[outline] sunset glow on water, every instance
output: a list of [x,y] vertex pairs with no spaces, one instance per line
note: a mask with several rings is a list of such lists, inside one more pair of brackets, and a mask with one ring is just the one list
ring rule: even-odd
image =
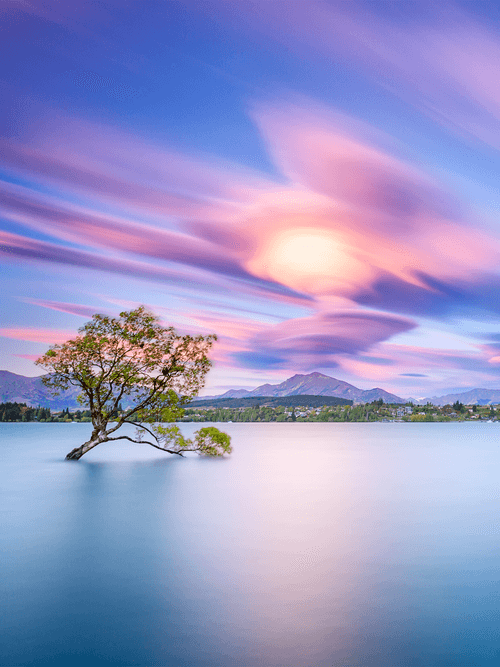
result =
[[82,439],[89,426],[72,424],[2,424],[3,551],[2,578],[5,583],[1,663],[7,665],[137,665],[289,667],[476,665],[492,667],[498,663],[498,424],[266,424],[226,424],[233,438],[234,454],[223,460],[170,457],[150,448],[124,443],[104,444],[76,463],[62,461],[66,449]]

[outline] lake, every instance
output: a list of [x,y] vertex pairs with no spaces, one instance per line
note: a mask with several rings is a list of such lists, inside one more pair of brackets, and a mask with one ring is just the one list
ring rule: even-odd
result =
[[[239,423],[219,425],[233,437],[234,453],[223,460],[165,455],[144,445],[105,443],[77,462],[64,462],[64,455],[90,435],[89,424],[1,424],[0,429],[2,623],[0,664],[40,666],[299,667],[480,667],[500,664],[499,605],[499,494],[500,424],[454,423]],[[188,435],[201,424],[182,424]]]

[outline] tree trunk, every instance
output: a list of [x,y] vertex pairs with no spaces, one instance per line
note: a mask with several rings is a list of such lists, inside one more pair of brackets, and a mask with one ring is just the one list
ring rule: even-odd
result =
[[79,460],[83,455],[96,446],[108,440],[107,434],[103,433],[96,433],[94,432],[90,440],[85,443],[81,446],[74,449],[65,456],[66,460]]

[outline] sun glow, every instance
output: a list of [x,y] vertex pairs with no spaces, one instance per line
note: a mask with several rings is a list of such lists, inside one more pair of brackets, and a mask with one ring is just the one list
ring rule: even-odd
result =
[[273,245],[274,263],[279,267],[291,269],[299,273],[315,275],[320,275],[330,272],[342,257],[342,253],[339,249],[338,244],[333,236],[321,231],[311,231],[307,229],[303,231],[293,231],[282,234],[276,239]]
[[337,234],[327,229],[302,227],[282,231],[269,238],[259,254],[249,263],[248,268],[261,275],[265,273],[267,277],[298,289],[308,289],[315,293],[326,291],[340,282],[350,282],[353,278],[366,270],[362,263],[353,256]]

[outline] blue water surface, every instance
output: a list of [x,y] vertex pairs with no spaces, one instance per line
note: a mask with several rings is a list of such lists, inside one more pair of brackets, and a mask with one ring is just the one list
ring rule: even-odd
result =
[[[496,667],[500,664],[499,607],[499,492],[500,424],[397,424],[260,423],[223,425],[233,438],[234,454],[222,460],[165,455],[150,447],[124,442],[103,444],[76,463],[63,461],[65,453],[88,438],[89,424],[14,424],[0,424],[1,550],[2,587],[0,665],[46,666],[293,667]],[[183,431],[191,433],[196,425],[186,424]]]

